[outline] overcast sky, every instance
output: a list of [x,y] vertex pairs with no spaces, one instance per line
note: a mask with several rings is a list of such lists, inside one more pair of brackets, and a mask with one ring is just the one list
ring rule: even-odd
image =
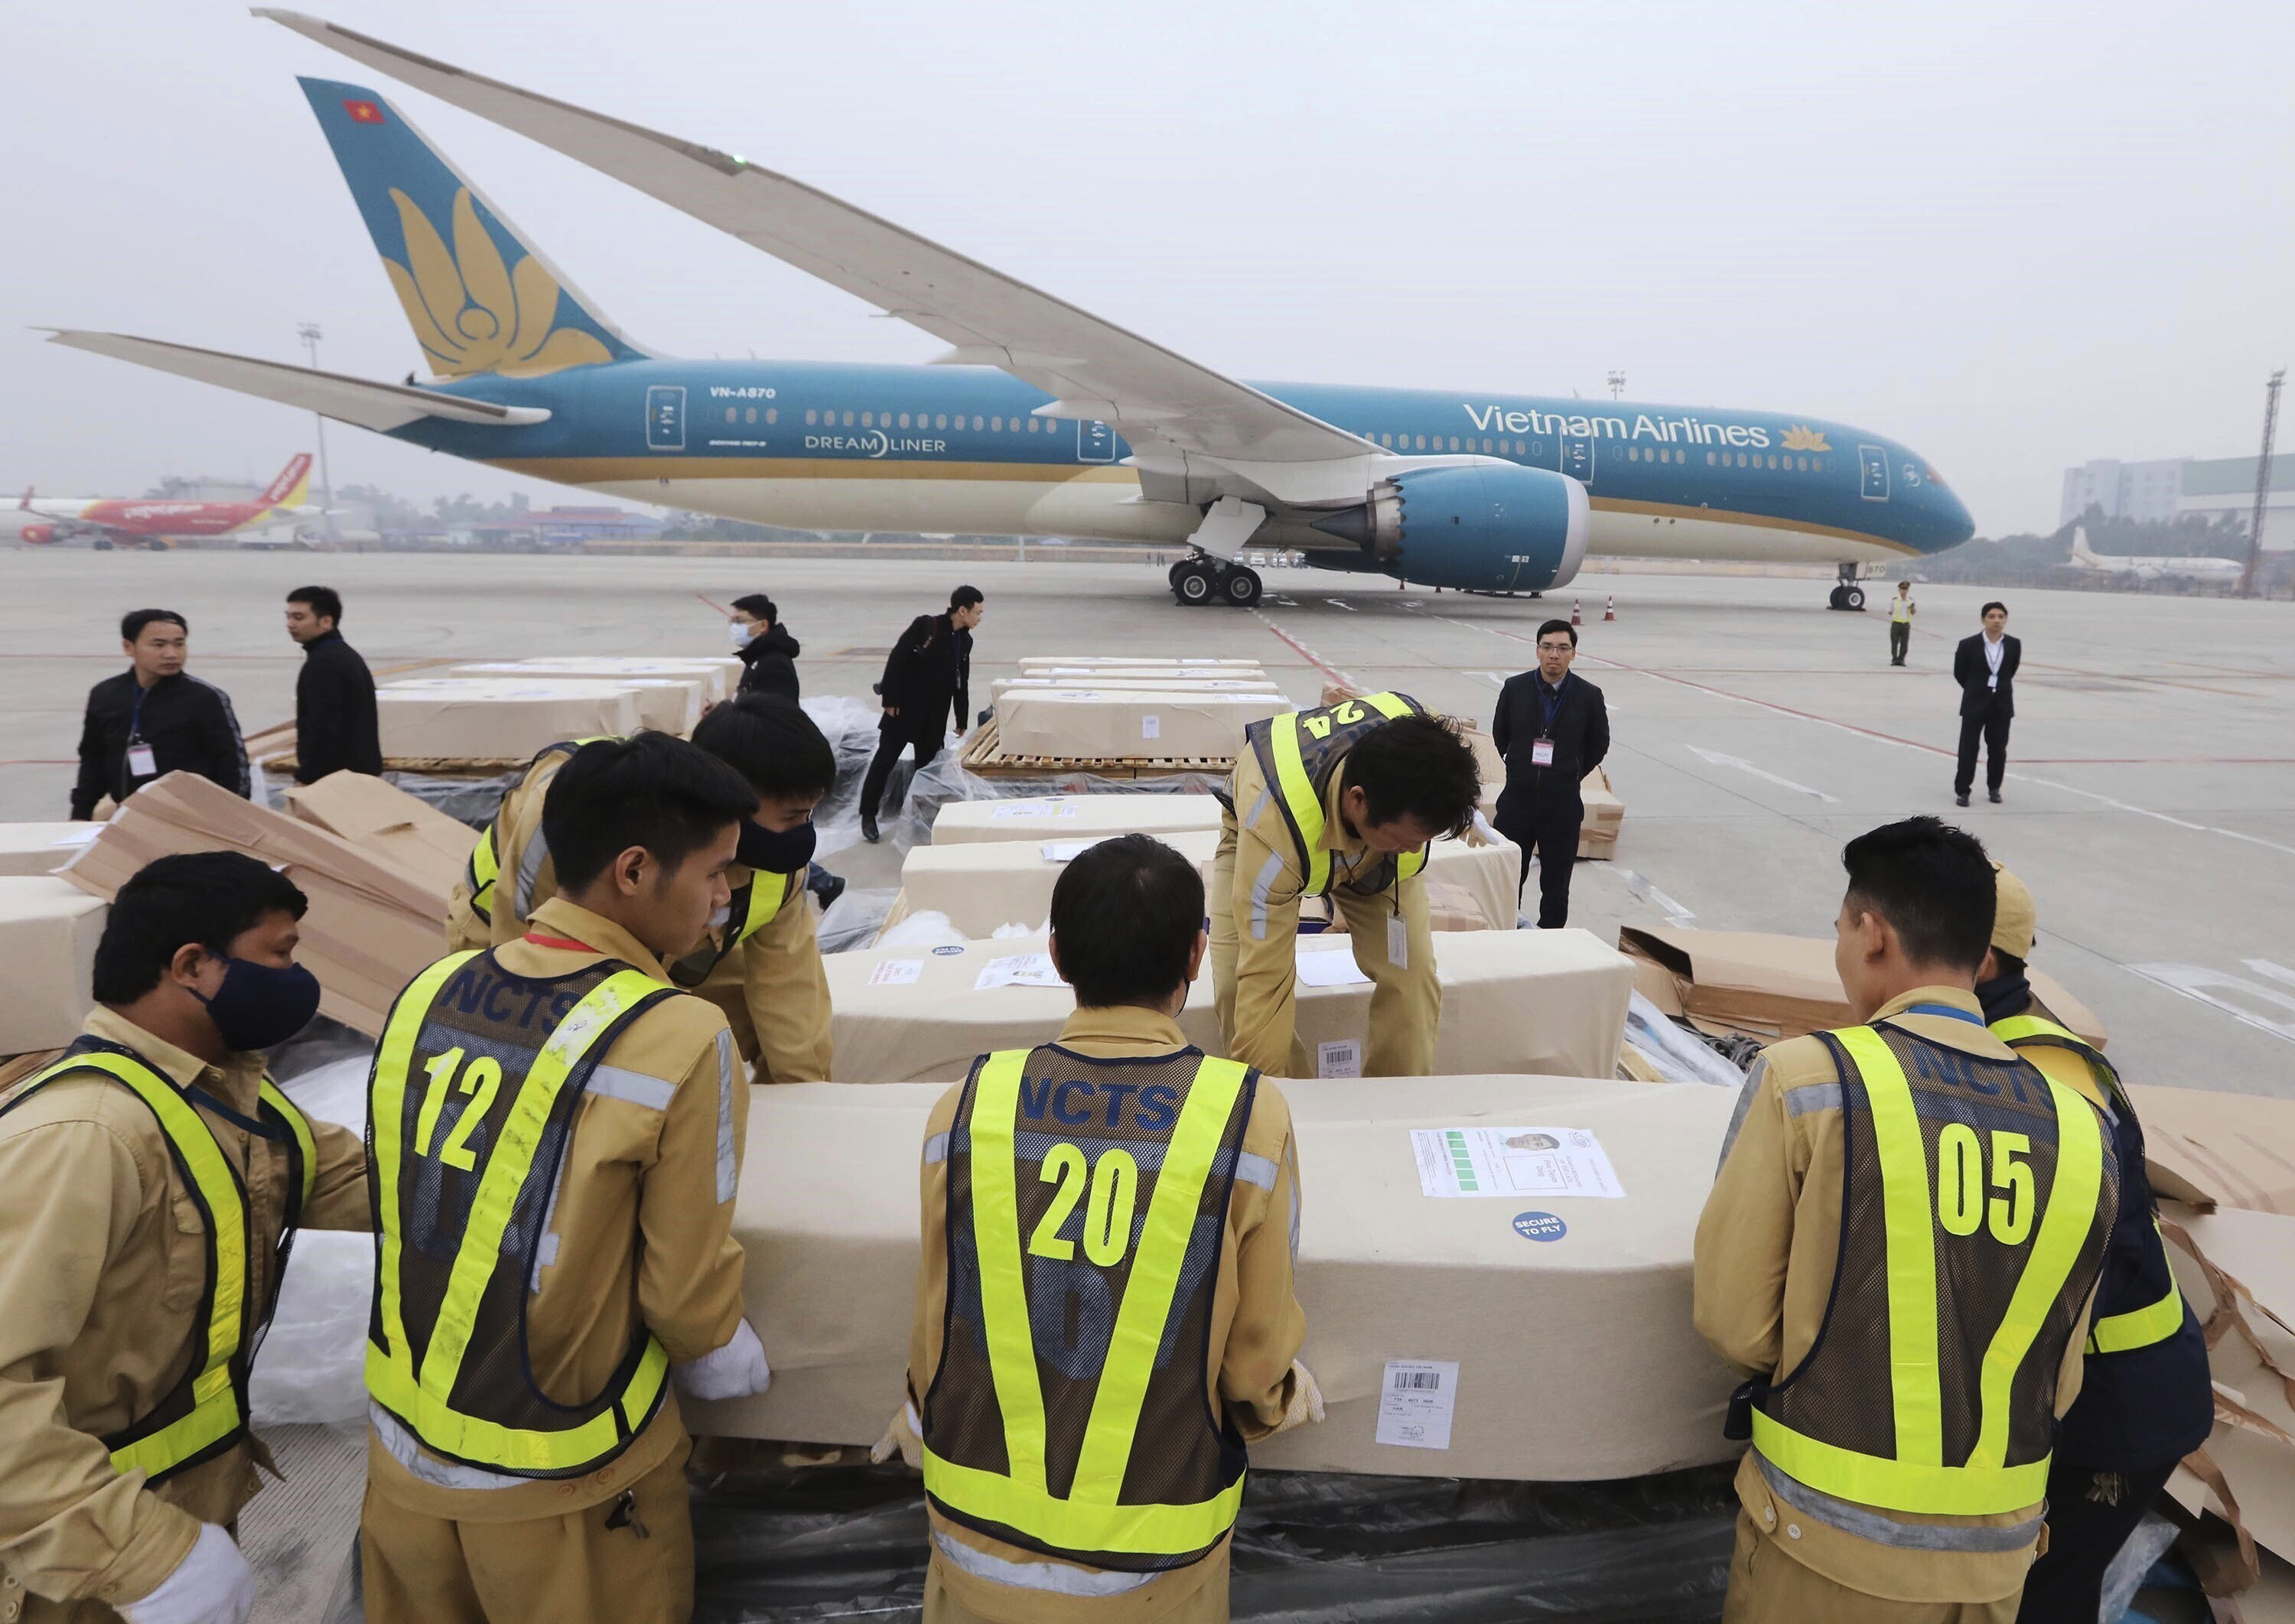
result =
[[[749,157],[862,205],[1237,377],[1597,396],[1620,368],[1634,398],[1826,415],[1903,439],[1932,458],[1989,535],[2054,526],[2062,467],[2096,456],[2251,455],[2268,371],[2295,359],[2294,6],[2144,4],[747,4],[307,0],[321,14],[445,61]],[[675,354],[921,362],[941,344],[660,204],[216,0],[11,6],[0,140],[10,155],[0,219],[0,485],[78,494],[135,493],[164,473],[269,476],[312,437],[306,415],[42,343],[30,324],[109,328],[282,359],[298,358],[296,322],[322,322],[327,367],[394,380],[420,358],[294,75],[368,80],[394,100],[639,343]],[[432,494],[568,494],[332,426],[333,477]]]

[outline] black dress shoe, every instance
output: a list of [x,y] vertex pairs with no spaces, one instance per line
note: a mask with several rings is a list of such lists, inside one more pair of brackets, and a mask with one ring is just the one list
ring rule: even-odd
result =
[[[1970,795],[1965,792],[1956,792],[1956,803],[1957,806],[1965,808],[1970,805]],[[867,825],[863,824],[866,829]]]
[[836,902],[847,888],[847,880],[842,876],[831,876],[827,883],[818,888],[815,894],[824,912]]
[[1989,790],[1989,801],[1993,804],[2002,804],[2003,798],[2000,790],[1994,788]]
[[[879,843],[880,832],[877,820],[873,813],[862,812],[861,819],[861,826],[864,841],[872,844]],[[1962,804],[1966,804],[1964,796]]]

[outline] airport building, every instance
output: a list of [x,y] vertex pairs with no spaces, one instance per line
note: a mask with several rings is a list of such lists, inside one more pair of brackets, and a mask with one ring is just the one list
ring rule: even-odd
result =
[[[2107,518],[2167,523],[2188,515],[2212,520],[2226,512],[2245,517],[2253,508],[2256,458],[2242,457],[2126,461],[2103,458],[2063,471],[2059,525],[2074,524],[2094,506]],[[2275,551],[2295,547],[2295,453],[2275,457],[2266,533],[2266,549]]]

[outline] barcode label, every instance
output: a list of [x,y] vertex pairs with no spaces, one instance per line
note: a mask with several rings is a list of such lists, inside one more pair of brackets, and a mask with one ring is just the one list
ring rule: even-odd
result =
[[1418,1369],[1404,1369],[1394,1371],[1393,1384],[1396,1391],[1439,1391],[1442,1384],[1442,1373],[1436,1370]]
[[1459,1366],[1454,1362],[1399,1359],[1386,1362],[1375,1436],[1377,1444],[1442,1450],[1450,1446]]

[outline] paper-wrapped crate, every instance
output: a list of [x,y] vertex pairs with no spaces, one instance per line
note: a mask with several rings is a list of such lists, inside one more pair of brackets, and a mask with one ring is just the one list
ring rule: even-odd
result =
[[731,698],[737,690],[744,668],[737,657],[702,656],[568,656],[532,657],[508,663],[519,674],[597,680],[654,679],[698,680],[705,685],[704,704]]
[[1035,756],[1070,760],[1183,758],[1233,759],[1241,748],[1246,726],[1295,707],[1282,694],[1118,690],[1088,688],[1010,690],[1000,698],[996,708],[1000,748],[1006,756]]
[[0,877],[27,877],[50,874],[69,860],[78,848],[94,838],[102,826],[89,821],[0,823]]
[[478,836],[477,831],[381,779],[343,770],[308,785],[294,785],[285,792],[290,812],[297,818],[337,836],[353,845],[390,860],[444,892],[462,875]]
[[1221,804],[1213,796],[1112,793],[945,803],[937,812],[932,831],[932,845],[940,846],[991,842],[1063,842],[1138,832],[1165,839],[1176,835],[1220,831],[1222,815]]
[[[1066,862],[1100,835],[1048,835],[1038,842],[1005,841],[912,847],[902,864],[902,916],[933,910],[948,915],[954,928],[966,937],[986,938],[1003,925],[1041,926],[1048,918],[1052,891]],[[1428,883],[1457,886],[1471,895],[1489,929],[1514,925],[1521,852],[1510,843],[1481,845],[1446,838],[1432,844],[1425,873]],[[1220,836],[1213,831],[1160,834],[1157,837],[1197,864],[1208,885]]]
[[58,877],[41,875],[0,877],[0,959],[11,967],[8,996],[0,1000],[0,1056],[59,1048],[74,1041],[92,1004],[92,963],[108,910],[104,902]]
[[1597,767],[1585,776],[1580,788],[1585,817],[1580,828],[1577,855],[1580,860],[1613,858],[1624,812],[1622,802],[1616,795],[1604,769]]
[[1025,673],[1045,669],[1067,669],[1090,671],[1139,668],[1159,672],[1181,672],[1260,670],[1262,662],[1250,658],[1192,657],[1178,658],[1123,655],[1043,655],[1020,657],[1019,666]]
[[[1033,978],[1049,984],[981,984],[1000,959],[1014,970],[1046,951],[1042,936],[936,947],[870,949],[826,956],[837,1078],[853,1083],[959,1080],[979,1053],[1048,1041],[1074,1008],[1071,989],[1050,979],[1048,959]],[[1442,932],[1433,941],[1443,1002],[1434,1065],[1441,1073],[1608,1076],[1617,1065],[1631,974],[1623,958],[1586,931]],[[1311,1063],[1325,1075],[1350,1075],[1360,1070],[1372,988],[1355,968],[1349,938],[1300,938],[1300,957],[1323,956],[1326,985],[1301,984],[1297,995],[1297,1032]],[[1188,1040],[1213,1055],[1222,1052],[1208,966],[1191,991],[1180,1024]]]
[[996,679],[992,685],[992,696],[1000,698],[1008,692],[1089,688],[1097,690],[1123,692],[1229,692],[1279,695],[1282,690],[1273,680],[1256,675],[1190,678],[1140,674],[1113,676],[1094,673]]
[[701,667],[673,674],[623,675],[608,673],[536,673],[513,662],[494,662],[456,666],[449,675],[455,680],[528,680],[539,675],[610,681],[637,692],[641,725],[682,737],[690,731],[706,706],[721,698],[719,673]]
[[[1281,1084],[1295,1121],[1301,1179],[1297,1289],[1308,1326],[1302,1358],[1319,1379],[1328,1419],[1253,1449],[1254,1465],[1287,1469],[1537,1480],[1617,1479],[1729,1457],[1743,1449],[1720,1436],[1731,1375],[1697,1336],[1691,1321],[1691,1241],[1734,1100],[1725,1089],[1562,1078],[1441,1076]],[[775,1375],[760,1399],[687,1406],[688,1425],[706,1432],[844,1444],[872,1443],[902,1404],[919,1242],[913,1175],[936,1087],[858,1088],[831,1083],[766,1088],[753,1094],[735,1231],[747,1255],[745,1290]],[[1621,1196],[1526,1193],[1548,1171],[1531,1135],[1557,1131],[1595,1141]],[[1511,1186],[1502,1194],[1428,1195],[1462,1185],[1415,1131],[1446,1151],[1451,1130],[1514,1167],[1476,1166]],[[1435,1381],[1397,1390],[1397,1373],[1431,1370]]]
[[527,678],[415,680],[382,685],[376,693],[382,755],[388,760],[523,760],[552,742],[600,735],[627,735],[641,726],[638,692],[621,681],[576,680],[545,674]]

